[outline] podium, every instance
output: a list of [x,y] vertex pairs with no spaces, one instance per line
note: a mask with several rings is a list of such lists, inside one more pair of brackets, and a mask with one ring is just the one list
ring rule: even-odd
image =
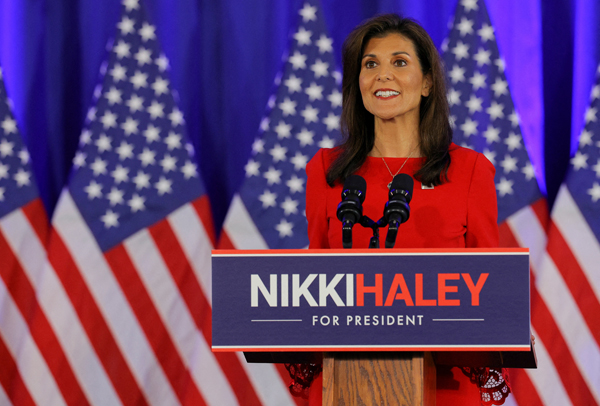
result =
[[391,249],[385,250],[275,250],[249,251],[215,250],[212,257],[213,276],[213,351],[243,351],[248,362],[323,363],[323,405],[377,404],[402,405],[435,405],[436,365],[536,368],[536,358],[530,342],[529,274],[529,253],[527,249],[425,249],[411,250]]

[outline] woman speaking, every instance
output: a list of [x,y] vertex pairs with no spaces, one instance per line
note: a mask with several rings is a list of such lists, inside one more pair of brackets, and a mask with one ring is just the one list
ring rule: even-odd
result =
[[[413,20],[390,14],[370,19],[353,30],[343,45],[343,110],[341,118],[343,141],[337,148],[319,150],[307,166],[306,210],[310,248],[342,248],[342,225],[336,213],[344,183],[350,175],[361,175],[368,184],[368,195],[362,206],[364,215],[375,220],[381,217],[392,180],[399,174],[406,174],[415,179],[409,220],[400,226],[395,243],[395,248],[445,248],[498,247],[497,208],[493,165],[481,154],[453,144],[443,67],[438,52],[426,31]],[[502,404],[510,390],[501,372],[489,369],[438,369],[437,405],[457,405]],[[292,392],[309,394],[310,404],[320,404],[321,382],[319,365],[288,365],[293,380]],[[354,227],[353,247],[367,249],[372,233],[369,228]]]

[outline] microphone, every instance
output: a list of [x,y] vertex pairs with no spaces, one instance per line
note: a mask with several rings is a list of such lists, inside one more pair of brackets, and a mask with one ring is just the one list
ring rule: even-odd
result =
[[404,174],[399,174],[393,178],[390,188],[389,195],[389,199],[384,208],[384,222],[389,225],[385,243],[385,248],[392,248],[394,247],[399,225],[407,221],[410,215],[410,209],[409,204],[412,198],[414,182],[411,176]]
[[337,218],[342,222],[343,244],[343,248],[352,248],[352,228],[354,224],[360,222],[362,215],[362,204],[365,198],[367,185],[365,179],[358,175],[350,175],[345,181],[341,195],[342,199],[337,209]]

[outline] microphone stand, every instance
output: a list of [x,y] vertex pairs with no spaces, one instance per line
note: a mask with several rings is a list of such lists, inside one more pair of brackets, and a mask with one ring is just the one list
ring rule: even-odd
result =
[[359,224],[364,227],[372,229],[373,235],[370,239],[369,248],[380,248],[379,239],[379,228],[386,226],[385,221],[383,217],[376,222],[371,219],[367,216],[363,215],[360,220]]

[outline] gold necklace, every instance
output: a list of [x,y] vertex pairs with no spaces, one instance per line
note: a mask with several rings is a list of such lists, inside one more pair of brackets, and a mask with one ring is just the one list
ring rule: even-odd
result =
[[395,176],[398,175],[407,162],[409,160],[416,149],[416,146],[412,149],[409,155],[404,162],[396,172],[397,173],[393,174],[383,156],[383,155],[376,146],[374,143],[374,147],[376,150],[381,156],[381,158],[391,176],[392,176],[392,181],[390,181],[387,186],[389,190],[390,188],[391,190],[391,185]]

